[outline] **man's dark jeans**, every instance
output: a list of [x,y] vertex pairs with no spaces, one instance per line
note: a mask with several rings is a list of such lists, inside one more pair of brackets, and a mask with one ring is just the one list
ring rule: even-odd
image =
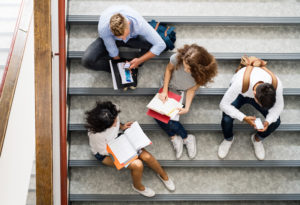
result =
[[169,137],[171,137],[175,135],[178,135],[182,137],[182,139],[188,138],[187,137],[187,133],[183,126],[182,125],[179,121],[176,121],[170,120],[167,124],[156,119],[155,120],[162,129],[167,133]]
[[[109,60],[111,59],[105,46],[104,42],[102,38],[98,38],[91,44],[90,44],[84,53],[82,59],[81,58],[82,65],[89,69],[105,71],[110,72]],[[139,57],[143,55],[147,52],[149,51],[152,46],[152,45],[141,36],[137,36],[137,38],[132,38],[127,41],[127,43],[122,42],[124,41],[117,40],[116,43],[117,47],[123,47],[136,48],[140,49],[140,51],[137,55],[136,57]]]
[[[232,104],[235,108],[239,109],[245,104],[249,104],[253,106],[255,108],[265,117],[267,116],[268,112],[269,111],[264,109],[258,104],[257,104],[253,98],[244,97],[240,94],[236,99],[236,100],[232,102]],[[223,115],[221,123],[223,134],[225,139],[229,141],[233,140],[233,121],[235,120],[228,115],[223,112]],[[281,122],[279,117],[276,122],[271,123],[268,127],[268,129],[264,132],[257,132],[256,136],[260,139],[263,140],[278,128]]]

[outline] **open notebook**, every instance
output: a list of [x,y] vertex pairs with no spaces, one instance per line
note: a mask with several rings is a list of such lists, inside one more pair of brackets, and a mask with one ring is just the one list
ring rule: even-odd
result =
[[153,143],[150,140],[145,134],[141,128],[137,121],[135,121],[131,126],[131,127],[125,130],[124,134],[123,134],[111,141],[107,144],[107,150],[113,160],[115,165],[118,170],[128,165],[133,161],[138,158],[138,156],[137,152],[141,149]]
[[132,75],[129,70],[130,69],[126,69],[126,63],[121,61],[124,61],[122,60],[110,60],[110,66],[112,78],[114,90],[116,90],[121,88],[128,87],[134,85],[134,78],[133,80]]
[[178,108],[182,108],[183,106],[181,103],[172,98],[168,98],[166,102],[164,104],[159,98],[159,94],[158,92],[146,107],[157,112],[164,115],[171,117],[171,118],[178,114],[179,111]]
[[[176,94],[170,91],[168,91],[168,101],[164,103],[158,98],[158,94],[155,95],[155,96],[146,107],[149,108],[146,114],[152,117],[165,123],[168,123],[171,118],[173,119],[174,116],[179,116],[177,115],[179,111],[176,107],[181,108],[184,106],[180,103],[182,96]],[[160,94],[162,91],[162,87],[159,91]]]

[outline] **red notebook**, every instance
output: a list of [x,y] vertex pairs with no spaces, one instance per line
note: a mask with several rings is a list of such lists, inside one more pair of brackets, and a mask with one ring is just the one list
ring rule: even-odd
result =
[[[163,114],[157,113],[157,112],[150,109],[148,109],[147,114],[148,116],[149,114],[149,116],[161,121],[162,122],[166,123],[166,125],[169,121],[170,119],[171,118],[165,115],[161,115]],[[181,96],[174,93],[170,91],[168,91],[168,97],[171,98],[172,98],[179,102],[181,98]],[[160,94],[163,90],[163,88],[160,88],[159,92]]]

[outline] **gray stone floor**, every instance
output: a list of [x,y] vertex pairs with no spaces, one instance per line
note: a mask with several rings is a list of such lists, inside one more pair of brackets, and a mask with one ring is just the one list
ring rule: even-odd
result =
[[[300,173],[298,168],[211,168],[167,168],[165,169],[171,178],[173,178],[177,186],[174,194],[222,194],[263,193],[267,194],[286,193],[300,193]],[[72,168],[71,175],[70,190],[72,194],[135,194],[131,187],[131,179],[129,170],[123,169],[119,171],[113,167],[100,166],[98,167]],[[144,168],[143,179],[143,184],[152,188],[158,194],[169,194],[169,192],[150,168]]]
[[[151,96],[143,97],[111,96],[74,96],[71,98],[70,115],[70,123],[85,123],[84,112],[91,109],[95,106],[96,101],[111,101],[116,104],[120,106],[121,111],[120,116],[121,121],[137,121],[140,123],[155,123],[153,119],[146,115],[147,109],[146,105],[150,102],[152,98]],[[219,123],[221,119],[221,115],[222,113],[219,108],[219,103],[221,99],[221,96],[196,96],[193,101],[189,113],[186,114],[180,117],[180,121],[183,123]],[[292,124],[296,123],[300,121],[300,109],[299,111],[300,103],[300,97],[290,96],[285,96],[285,108],[280,116],[282,123],[288,124]],[[261,116],[256,110],[249,105],[245,105],[242,110],[246,115],[250,115]],[[135,109],[131,109],[134,105]]]
[[214,1],[208,0],[191,0],[187,1],[177,0],[171,2],[166,0],[131,0],[125,2],[121,0],[114,1],[110,0],[99,1],[97,0],[69,0],[69,13],[75,15],[100,15],[103,10],[112,5],[123,5],[125,4],[130,6],[145,16],[168,16],[220,16],[300,16],[299,9],[300,11],[300,5],[299,1],[295,0],[276,1],[272,0],[254,0],[250,1],[242,0],[237,0],[233,1],[223,0]]
[[[300,185],[299,168],[165,168],[170,176],[174,179],[177,186],[175,193],[201,194],[280,193],[300,193]],[[239,0],[194,0],[184,1],[152,0],[130,1],[92,0],[69,0],[69,15],[100,15],[102,11],[112,4],[128,4],[145,16],[217,16],[300,16],[300,0],[279,1],[269,0],[255,0],[251,1]],[[177,34],[176,48],[180,47],[186,43],[196,43],[207,48],[209,52],[262,52],[279,53],[300,52],[300,28],[293,26],[209,26],[175,25]],[[70,169],[70,194],[136,194],[131,188],[131,179],[129,170],[118,171],[114,168],[99,165],[98,167],[79,167]],[[97,100],[110,100],[120,106],[122,112],[120,114],[121,121],[137,120],[141,123],[156,123],[146,115],[146,106],[152,97],[98,96],[73,96],[70,100],[70,123],[84,123],[84,112],[92,108]],[[266,160],[300,160],[300,149],[299,132],[275,132],[264,141],[266,152]],[[219,108],[221,96],[209,97],[199,96],[194,99],[190,112],[179,119],[184,123],[220,123],[221,115]],[[70,71],[70,87],[105,88],[112,87],[110,73],[91,71],[82,67],[79,60],[72,60]],[[217,153],[218,146],[223,139],[220,131],[212,132],[191,132],[196,136],[198,152],[195,160],[218,160]],[[300,61],[269,61],[267,67],[279,76],[285,88],[300,88],[299,78],[300,74]],[[139,70],[139,88],[157,88],[164,73],[167,61],[149,61]],[[84,51],[91,42],[98,37],[96,25],[73,25],[71,28],[69,50],[78,51]],[[165,160],[175,160],[173,148],[166,134],[162,131],[145,132],[154,143],[146,149],[158,159]],[[225,160],[256,160],[251,142],[249,138],[251,132],[235,132],[236,139],[228,156]],[[70,136],[70,160],[95,160],[89,149],[87,132],[72,132]],[[238,61],[218,61],[219,72],[213,83],[208,83],[207,88],[227,88]],[[285,108],[281,116],[282,124],[300,123],[300,97],[285,96]],[[125,203],[135,205],[140,204],[173,205],[182,204],[234,205],[241,204],[246,205],[263,204],[268,205],[299,204],[299,202],[266,202],[259,202],[133,202]],[[169,194],[154,173],[146,167],[143,176],[143,183],[152,188],[159,194]],[[242,109],[246,114],[260,116],[251,106],[246,106]],[[99,203],[77,202],[72,204],[82,205],[86,204],[95,205]],[[185,149],[181,160],[189,160]],[[126,204],[122,203],[100,203],[105,204]]]
[[[96,71],[84,68],[81,64],[80,60],[74,60],[71,62],[70,77],[70,87],[91,87],[95,88],[97,87],[102,88],[106,87],[111,88],[113,87],[110,73],[102,71]],[[279,77],[282,83],[285,88],[300,88],[300,84],[297,79],[300,79],[300,61],[268,61],[267,67]],[[138,85],[141,88],[156,88],[160,87],[160,81],[164,74],[166,65],[167,65],[168,61],[149,61],[144,64],[143,67],[139,68]],[[208,83],[206,87],[213,88],[227,88],[233,75],[235,70],[239,63],[238,61],[218,61],[218,75],[214,79],[212,83]],[[291,78],[296,79],[292,81]]]
[[[142,202],[144,203],[138,202],[128,202],[125,204],[132,205],[142,205],[140,204],[147,205],[183,205],[181,204],[190,205],[299,205],[299,202],[295,201],[284,202],[272,201],[261,201],[257,202],[253,201],[242,201],[234,202],[236,201],[224,202],[212,202],[208,201],[204,202],[190,202],[184,201],[186,202]],[[125,203],[123,202],[77,202],[73,202],[72,205],[121,205]]]
[[[266,152],[266,160],[300,160],[300,147],[299,134],[292,132],[276,132],[264,140],[264,145]],[[219,160],[217,153],[218,147],[223,139],[223,134],[220,132],[189,132],[196,136],[197,144],[197,154],[194,160]],[[147,131],[146,133],[153,143],[153,145],[151,145],[146,148],[156,159],[165,160],[176,160],[174,151],[168,136],[162,131]],[[235,132],[235,141],[226,159],[227,160],[256,160],[256,159],[250,138],[250,132]],[[87,133],[85,132],[75,132],[71,134],[70,159],[73,160],[95,160],[95,159],[90,150]],[[183,154],[180,160],[189,160],[185,148]]]
[[[175,25],[176,37],[176,41],[175,45],[177,49],[186,44],[198,43],[197,44],[205,47],[208,51],[213,52],[267,52],[283,53],[290,52],[300,52],[300,39],[296,37],[300,36],[300,28],[295,26],[209,26]],[[92,26],[84,25],[76,25],[72,26],[71,25],[69,50],[83,50],[98,37],[97,28],[96,24]]]

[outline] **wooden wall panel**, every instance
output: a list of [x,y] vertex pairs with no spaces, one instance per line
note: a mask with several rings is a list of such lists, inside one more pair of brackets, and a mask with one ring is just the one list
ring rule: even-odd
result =
[[53,205],[53,160],[52,140],[53,136],[52,131],[52,77],[51,36],[51,0],[34,0],[34,13],[35,59],[35,81],[36,125],[36,205]]

